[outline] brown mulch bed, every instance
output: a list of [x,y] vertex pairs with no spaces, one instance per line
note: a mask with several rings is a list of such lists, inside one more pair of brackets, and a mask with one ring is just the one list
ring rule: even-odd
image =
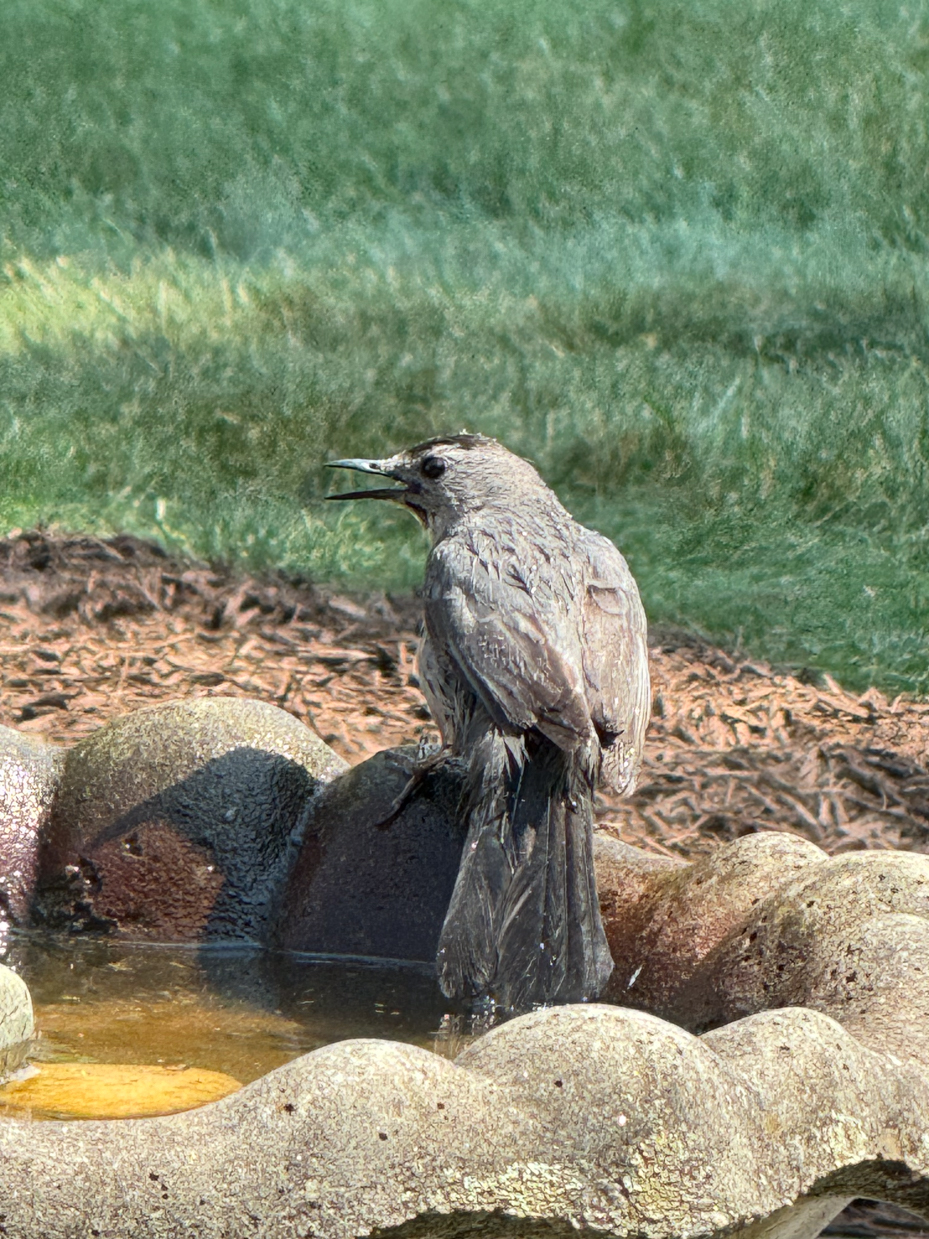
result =
[[679,633],[664,639],[656,634],[652,648],[653,713],[639,785],[628,809],[616,806],[628,832],[685,855],[705,851],[715,843],[763,829],[788,830],[806,837],[832,853],[868,847],[929,851],[929,704],[898,697],[892,702],[874,688],[861,695],[848,694],[828,676],[814,684],[756,661],[741,659]]
[[[32,531],[0,540],[0,722],[60,743],[73,742],[110,718],[161,700],[193,695],[251,696],[274,702],[308,725],[351,762],[433,731],[415,676],[417,601],[380,594],[350,598],[280,575],[260,577],[174,560],[156,546],[125,535],[107,541]],[[652,639],[653,716],[639,789],[630,801],[599,800],[599,820],[632,842],[662,853],[692,856],[745,833],[768,829],[791,830],[836,853],[847,849],[901,847],[929,852],[929,705],[899,697],[891,703],[876,689],[855,697],[827,677],[815,684],[728,653],[681,632],[656,632]]]

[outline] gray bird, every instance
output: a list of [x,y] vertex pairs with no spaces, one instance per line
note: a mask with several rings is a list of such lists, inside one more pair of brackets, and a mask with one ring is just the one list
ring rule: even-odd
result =
[[423,590],[425,622],[419,657],[420,682],[443,740],[443,753],[467,761],[465,805],[468,827],[462,860],[438,946],[437,969],[442,991],[452,999],[491,999],[506,1010],[525,1010],[537,1004],[589,1000],[601,993],[613,966],[599,912],[592,853],[593,793],[599,779],[618,792],[631,792],[641,758],[650,702],[645,616],[634,579],[622,555],[607,538],[577,523],[529,463],[486,436],[462,434],[425,442],[384,460],[350,459],[330,463],[396,481],[400,486],[333,495],[333,499],[376,498],[397,501],[414,512],[432,537]]

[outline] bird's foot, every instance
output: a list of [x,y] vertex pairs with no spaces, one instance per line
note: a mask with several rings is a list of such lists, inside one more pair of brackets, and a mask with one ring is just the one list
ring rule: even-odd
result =
[[406,784],[391,804],[386,815],[375,823],[376,829],[386,830],[404,809],[414,794],[433,770],[438,766],[445,755],[442,749],[425,757],[418,759],[414,765],[412,773]]

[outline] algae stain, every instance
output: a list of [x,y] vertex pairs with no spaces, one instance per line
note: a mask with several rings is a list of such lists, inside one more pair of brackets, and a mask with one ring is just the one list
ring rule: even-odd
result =
[[32,991],[37,1033],[28,1051],[33,1067],[0,1090],[0,1117],[37,1118],[141,1117],[197,1107],[250,1082],[304,1054],[347,1037],[379,1037],[432,1046],[442,1017],[442,1002],[430,970],[406,967],[370,967],[346,960],[318,960],[247,950],[196,951],[173,946],[76,939],[64,942],[41,936],[20,936],[11,943],[7,956]]
[[36,1026],[40,1034],[31,1057],[48,1061],[81,1060],[174,1068],[190,1066],[220,1072],[247,1083],[316,1046],[297,1023],[281,1015],[242,1004],[225,1005],[208,996],[174,995],[170,999],[130,998],[73,1004],[63,1003],[36,1004]]
[[227,1074],[198,1068],[98,1063],[43,1063],[29,1069],[0,1089],[0,1113],[39,1119],[112,1119],[163,1115],[190,1109],[217,1100],[240,1089],[240,1082]]

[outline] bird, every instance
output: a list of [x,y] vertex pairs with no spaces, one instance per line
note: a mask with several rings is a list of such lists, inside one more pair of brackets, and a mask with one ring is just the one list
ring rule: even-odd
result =
[[594,1000],[601,994],[614,968],[598,905],[593,855],[593,799],[599,782],[624,795],[634,790],[650,709],[646,619],[638,588],[624,557],[609,539],[576,521],[530,463],[488,436],[464,432],[431,439],[384,459],[341,459],[328,464],[376,476],[397,484],[331,495],[332,500],[375,499],[399,503],[415,514],[431,538],[422,589],[424,624],[418,655],[419,682],[442,739],[440,753],[464,765],[463,811],[467,829],[460,866],[438,942],[436,964],[439,984],[447,998],[516,1013],[547,1005]]

